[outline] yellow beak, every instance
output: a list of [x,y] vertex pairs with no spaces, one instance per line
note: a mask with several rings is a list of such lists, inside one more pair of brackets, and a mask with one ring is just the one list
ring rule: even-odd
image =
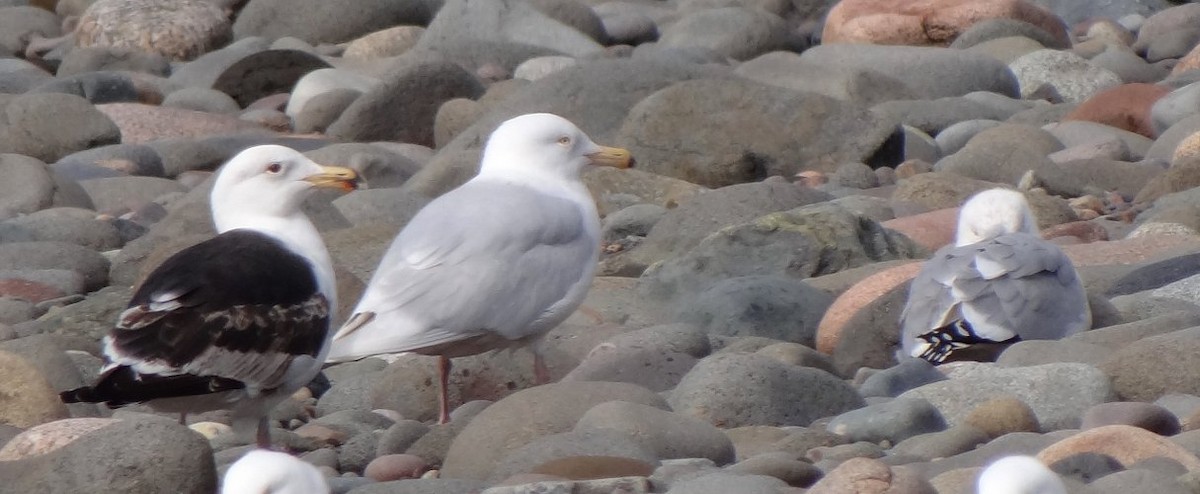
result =
[[620,148],[600,146],[601,150],[587,155],[590,160],[592,165],[601,166],[609,166],[621,169],[634,167],[635,161],[628,150]]
[[356,172],[350,168],[333,166],[320,166],[321,173],[309,176],[304,179],[317,187],[337,188],[347,192],[357,189],[360,185],[360,179]]

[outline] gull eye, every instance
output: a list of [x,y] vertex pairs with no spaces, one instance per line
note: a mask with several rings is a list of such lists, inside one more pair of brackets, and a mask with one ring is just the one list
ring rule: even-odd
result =
[[557,143],[564,146],[567,146],[571,144],[571,138],[568,136],[563,136],[559,138],[558,137]]
[[282,171],[283,167],[281,163],[277,162],[271,162],[266,168],[266,173],[273,174],[277,174]]

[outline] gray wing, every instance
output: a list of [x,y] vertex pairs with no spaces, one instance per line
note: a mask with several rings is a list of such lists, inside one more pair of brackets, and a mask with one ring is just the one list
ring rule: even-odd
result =
[[969,322],[979,336],[995,341],[1003,341],[1019,335],[1022,339],[1057,339],[1087,328],[1091,320],[1086,295],[1072,263],[1058,247],[1034,235],[1024,234],[1008,234],[967,246],[948,246],[941,249],[926,263],[911,284],[908,301],[901,317],[904,351],[909,352],[917,344],[916,336],[946,325],[960,318]]
[[407,351],[495,332],[511,340],[548,330],[566,317],[577,306],[593,275],[599,246],[598,221],[592,208],[563,197],[551,196],[523,186],[505,183],[473,181],[433,201],[404,228],[383,258],[354,313],[373,313],[373,318],[362,327],[338,332],[331,356],[362,354],[369,348],[378,353]]

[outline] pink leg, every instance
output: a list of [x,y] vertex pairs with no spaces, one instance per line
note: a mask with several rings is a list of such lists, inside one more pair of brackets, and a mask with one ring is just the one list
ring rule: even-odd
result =
[[581,305],[577,310],[582,314],[592,319],[593,323],[597,325],[601,325],[605,323],[605,320],[602,314],[598,311],[589,307]]
[[257,447],[261,449],[270,450],[271,448],[271,440],[269,430],[269,419],[265,416],[260,418],[257,429],[256,439]]
[[438,359],[439,381],[440,385],[439,392],[439,406],[440,404],[439,424],[445,424],[450,421],[449,412],[448,387],[448,382],[451,365],[450,359],[444,356],[439,355]]
[[179,424],[182,425],[186,426],[187,424],[187,412],[181,412],[179,415]]

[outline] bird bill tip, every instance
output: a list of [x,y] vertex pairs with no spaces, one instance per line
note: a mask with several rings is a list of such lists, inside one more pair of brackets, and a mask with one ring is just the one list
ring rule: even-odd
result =
[[628,150],[621,148],[600,146],[600,150],[587,155],[593,165],[600,166],[608,166],[623,169],[631,168],[635,165],[635,161]]
[[346,192],[366,188],[365,184],[354,170],[346,167],[321,165],[319,173],[307,177],[303,179],[317,187],[333,188],[342,190]]

